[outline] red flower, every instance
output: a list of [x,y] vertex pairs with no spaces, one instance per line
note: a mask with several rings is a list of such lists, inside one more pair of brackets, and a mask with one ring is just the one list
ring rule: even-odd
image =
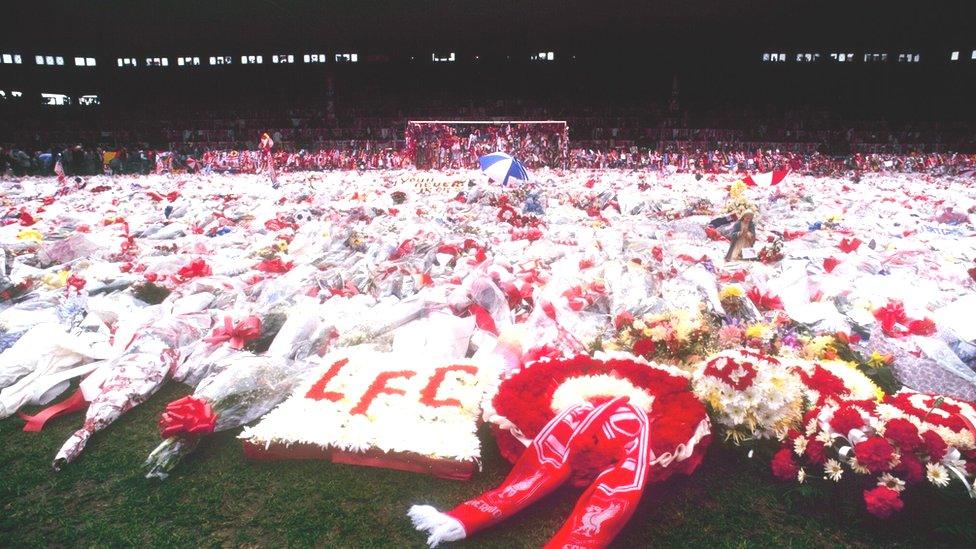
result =
[[838,244],[838,248],[845,253],[850,253],[858,249],[861,243],[861,242],[858,238],[850,239],[845,238]]
[[634,319],[633,315],[629,311],[624,311],[616,316],[614,322],[616,330],[621,330],[623,326],[627,326],[633,323]]
[[846,406],[835,411],[830,423],[831,427],[837,432],[846,435],[851,429],[860,429],[865,425],[864,420],[858,411],[852,407]]
[[905,324],[908,320],[903,305],[897,301],[893,301],[884,307],[877,309],[874,313],[875,318],[880,322],[882,329],[885,334],[890,336],[895,335],[894,328],[896,324]]
[[721,380],[732,387],[737,391],[742,391],[751,386],[753,379],[757,376],[757,371],[754,365],[749,362],[738,362],[732,358],[720,356],[714,359],[707,364],[703,373]]
[[808,439],[808,441],[805,452],[810,461],[817,464],[821,464],[825,462],[825,444],[815,439]]
[[772,472],[776,478],[785,481],[796,480],[799,469],[792,457],[792,452],[788,447],[783,447],[775,454],[771,463]]
[[909,452],[921,446],[923,443],[919,436],[918,430],[916,426],[908,420],[901,418],[896,418],[887,422],[885,429],[885,437],[896,445],[905,452]]
[[188,264],[180,269],[178,272],[179,277],[185,280],[190,278],[210,276],[212,273],[210,266],[202,259],[197,258],[193,260]]
[[895,467],[895,471],[901,474],[908,483],[917,483],[922,481],[924,477],[924,468],[920,460],[914,454],[906,452],[902,454],[900,463]]
[[945,456],[948,446],[940,435],[934,431],[929,430],[922,433],[921,436],[931,461],[939,461]]
[[217,418],[210,405],[207,401],[190,396],[169,403],[162,415],[159,423],[162,438],[167,438],[179,435],[195,435],[213,433]]
[[67,279],[66,283],[68,287],[74,288],[76,290],[80,292],[86,285],[86,280],[73,274],[71,274]]
[[28,213],[22,210],[19,216],[20,224],[23,226],[30,226],[36,223],[35,219]]
[[863,495],[868,512],[879,518],[886,519],[896,512],[902,509],[904,505],[897,492],[884,486],[879,486],[871,490],[864,490]]
[[284,273],[289,271],[293,266],[293,262],[290,261],[286,263],[276,256],[275,258],[268,260],[264,260],[257,264],[254,268],[259,271],[270,273]]
[[930,319],[926,318],[922,320],[913,320],[909,322],[908,327],[909,332],[914,335],[927,336],[934,334],[936,330],[936,324]]
[[767,293],[761,295],[757,287],[752,287],[747,293],[748,296],[753,303],[761,310],[782,310],[783,306],[779,297],[771,295]]
[[654,341],[649,338],[641,338],[636,341],[633,346],[633,350],[634,354],[647,358],[654,354],[656,347]]
[[971,278],[975,281],[976,281],[976,266],[972,268],[968,269],[968,273]]
[[[821,400],[828,397],[841,397],[849,394],[849,391],[841,379],[819,365],[815,363],[813,374],[808,374],[800,368],[796,368],[796,372],[805,386],[820,393]],[[853,416],[846,412],[848,420],[853,420],[856,416],[857,427],[850,427],[844,430],[839,429],[832,419],[831,424],[836,431],[845,433],[851,428],[856,428],[864,425],[859,415],[855,410],[845,407],[834,414],[835,421],[839,412],[846,410],[853,412]]]
[[883,438],[875,436],[853,446],[858,463],[867,469],[872,473],[879,473],[891,469],[890,463],[894,453],[894,449],[888,441]]
[[663,259],[663,249],[659,246],[654,246],[651,251],[652,252],[652,256],[657,262],[661,262]]
[[836,266],[842,262],[838,259],[831,257],[827,257],[829,258],[824,259],[823,264],[825,271],[829,273],[833,271]]

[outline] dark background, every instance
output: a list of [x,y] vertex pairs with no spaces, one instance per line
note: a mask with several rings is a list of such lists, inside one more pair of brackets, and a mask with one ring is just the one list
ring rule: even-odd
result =
[[[877,117],[894,120],[972,119],[976,94],[976,62],[969,58],[976,45],[976,1],[957,0],[929,2],[752,0],[748,1],[658,0],[409,1],[217,0],[63,0],[4,3],[0,28],[0,52],[23,54],[24,65],[0,65],[0,89],[24,91],[23,102],[0,102],[9,116],[41,109],[39,92],[101,95],[101,110],[189,109],[300,106],[324,101],[331,77],[337,105],[383,103],[409,116],[412,105],[425,101],[479,104],[495,98],[520,98],[569,109],[620,107],[667,101],[676,77],[683,107],[825,106],[851,117]],[[136,57],[142,66],[147,56],[169,56],[169,68],[117,68],[116,57]],[[64,67],[35,67],[34,54],[64,55]],[[331,62],[335,52],[359,52],[360,63],[344,65]],[[206,65],[210,55],[233,55],[235,64],[223,68]],[[302,53],[326,52],[330,63],[303,65]],[[201,67],[177,67],[175,57],[183,55],[200,56]],[[554,50],[555,63],[529,62],[530,53]],[[760,63],[762,52],[787,53],[787,63]],[[457,52],[456,63],[432,64],[434,52]],[[820,52],[818,63],[796,63],[793,58],[797,52]],[[295,65],[272,65],[273,53],[294,53]],[[74,56],[97,57],[97,68],[74,67]],[[887,63],[864,63],[864,52],[889,53]],[[241,54],[263,54],[263,65],[240,65]],[[839,63],[829,59],[830,52],[855,53],[854,63]],[[897,63],[898,53],[920,53],[919,64]],[[948,61],[952,50],[960,50],[960,62]]]

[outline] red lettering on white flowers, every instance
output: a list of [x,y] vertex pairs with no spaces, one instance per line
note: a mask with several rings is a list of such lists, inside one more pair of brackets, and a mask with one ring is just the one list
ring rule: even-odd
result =
[[[461,401],[455,398],[449,398],[439,399],[436,394],[451,372],[460,372],[474,376],[478,373],[478,367],[471,365],[451,365],[436,368],[424,388],[420,391],[419,402],[427,406],[436,407],[462,407]],[[405,395],[407,391],[386,385],[391,380],[397,378],[409,379],[415,376],[418,372],[407,370],[400,371],[388,371],[379,373],[355,406],[348,413],[355,415],[365,415],[369,407],[375,398],[381,394]],[[349,362],[349,359],[341,359],[332,364],[329,368],[310,388],[304,396],[309,399],[338,402],[346,396],[343,392],[326,390],[330,383]]]
[[332,364],[328,371],[314,384],[306,394],[306,398],[317,400],[329,400],[333,402],[339,401],[344,395],[341,393],[329,391],[324,391],[327,385],[350,360],[345,358]]
[[387,382],[392,379],[400,377],[405,378],[410,378],[417,374],[416,372],[404,370],[405,371],[383,372],[379,374],[356,406],[349,413],[353,415],[365,415],[372,401],[380,394],[390,394],[405,395],[405,390],[393,388],[387,386]]
[[460,371],[474,376],[478,371],[476,367],[468,365],[453,365],[451,366],[441,367],[436,369],[434,374],[421,392],[420,403],[434,407],[441,407],[446,406],[461,407],[461,403],[459,400],[452,398],[441,400],[437,399],[437,392],[440,386],[445,380],[448,373],[452,371]]

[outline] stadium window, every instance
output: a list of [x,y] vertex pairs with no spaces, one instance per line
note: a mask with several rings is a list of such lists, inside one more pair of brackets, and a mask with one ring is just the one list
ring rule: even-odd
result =
[[972,60],[976,60],[976,50],[973,50],[971,54],[971,58]]
[[304,63],[326,63],[326,54],[304,54],[303,59]]
[[64,66],[64,58],[61,56],[53,56],[35,55],[35,63],[38,65],[43,65],[52,66],[59,65]]
[[795,61],[801,63],[807,63],[819,61],[820,57],[820,53],[797,53],[795,57]]
[[138,66],[136,58],[117,58],[117,67],[134,67]]
[[93,106],[100,105],[100,96],[92,94],[90,95],[84,95],[78,98],[78,102],[79,106]]
[[23,96],[23,93],[19,91],[13,90],[11,92],[11,97],[14,98],[19,98]]
[[232,56],[219,56],[213,57],[213,56],[209,58],[209,65],[228,65],[232,64]]
[[444,54],[432,53],[432,62],[453,62],[456,60],[456,56],[454,52],[450,52],[449,54]]
[[263,64],[263,57],[259,55],[250,55],[248,56],[241,56],[241,64]]
[[96,66],[96,62],[95,58],[89,57],[74,57],[75,66],[82,67],[92,67]]
[[960,57],[960,52],[958,51],[954,51],[950,53],[950,60],[953,61],[958,61]]
[[5,53],[0,56],[0,60],[4,64],[22,64],[22,56],[19,54],[13,54]]
[[272,55],[272,63],[277,64],[289,64],[294,63],[294,55],[285,55]]
[[56,106],[63,106],[70,105],[71,101],[67,95],[62,94],[46,93],[41,93],[43,105]]
[[916,53],[917,54],[907,53],[902,53],[904,54],[899,54],[898,58],[898,62],[913,63],[918,63],[920,59],[920,55]]
[[534,54],[530,57],[530,60],[535,61],[554,61],[554,52],[550,51],[546,52],[541,52]]
[[864,62],[887,62],[888,57],[888,53],[866,53],[863,57]]
[[185,56],[177,58],[177,62],[178,66],[200,66],[200,57]]
[[835,61],[840,62],[854,62],[854,53],[833,53],[829,56]]
[[5,100],[7,99],[7,95],[5,91],[1,90],[0,91],[0,100]]
[[151,57],[145,59],[146,67],[168,67],[168,58],[164,57]]
[[343,53],[341,54],[335,54],[335,62],[349,62],[354,63],[358,62],[358,53]]
[[786,62],[786,53],[764,53],[762,58],[764,62]]

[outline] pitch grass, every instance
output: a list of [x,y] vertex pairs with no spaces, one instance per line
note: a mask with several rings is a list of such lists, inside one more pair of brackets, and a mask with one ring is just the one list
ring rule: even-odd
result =
[[[140,471],[141,463],[158,441],[155,422],[166,403],[187,393],[185,387],[172,385],[92,439],[82,457],[57,474],[49,467],[55,452],[82,420],[79,414],[55,420],[42,433],[23,433],[17,417],[0,422],[0,547],[41,546],[224,546],[423,547],[424,536],[413,530],[405,514],[411,503],[429,503],[444,509],[496,485],[509,469],[485,433],[484,470],[469,482],[447,481],[416,474],[311,461],[299,462],[250,463],[244,459],[234,431],[212,436],[165,482],[145,480]],[[617,540],[616,547],[739,547],[914,546],[976,547],[976,504],[960,493],[919,487],[906,497],[906,510],[890,521],[880,521],[864,513],[859,491],[834,485],[796,486],[775,482],[764,462],[714,444],[700,469],[692,476],[649,487],[635,516]],[[571,510],[579,491],[565,487],[516,517],[453,547],[538,547],[544,543]]]

